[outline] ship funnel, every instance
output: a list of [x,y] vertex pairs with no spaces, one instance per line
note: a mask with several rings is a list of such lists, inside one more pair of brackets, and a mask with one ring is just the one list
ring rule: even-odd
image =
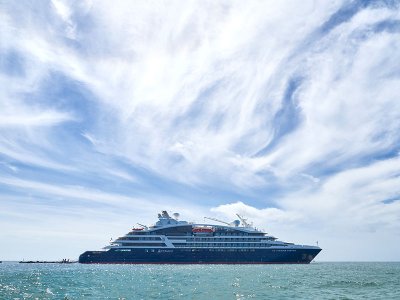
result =
[[179,213],[173,213],[173,216],[177,221],[180,215]]
[[169,219],[170,217],[167,211],[163,210],[165,211],[162,211],[161,215],[162,213],[162,217]]

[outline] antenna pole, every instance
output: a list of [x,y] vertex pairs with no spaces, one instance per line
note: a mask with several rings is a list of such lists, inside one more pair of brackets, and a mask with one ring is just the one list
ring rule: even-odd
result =
[[225,224],[229,226],[231,226],[231,224],[227,222],[214,218],[206,217],[203,218],[207,219],[219,222]]
[[247,219],[245,219],[241,216],[238,214],[236,214],[241,221],[244,225],[246,227],[251,227],[250,224],[247,223]]

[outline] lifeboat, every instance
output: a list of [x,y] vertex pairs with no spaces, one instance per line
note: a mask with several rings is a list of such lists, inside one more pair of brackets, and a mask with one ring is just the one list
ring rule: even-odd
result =
[[212,233],[214,232],[213,228],[207,227],[193,227],[192,232],[195,233],[201,233],[205,234]]

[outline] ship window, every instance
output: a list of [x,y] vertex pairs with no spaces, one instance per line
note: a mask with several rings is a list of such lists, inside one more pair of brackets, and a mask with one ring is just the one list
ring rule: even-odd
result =
[[154,246],[152,247],[159,246],[166,246],[165,243],[122,243],[122,246]]

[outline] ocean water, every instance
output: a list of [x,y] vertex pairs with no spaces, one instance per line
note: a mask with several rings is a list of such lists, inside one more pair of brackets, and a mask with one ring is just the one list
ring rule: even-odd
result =
[[92,265],[70,264],[30,264],[4,263],[0,264],[0,299],[397,299],[400,299],[400,263],[332,263],[318,262],[307,265]]

